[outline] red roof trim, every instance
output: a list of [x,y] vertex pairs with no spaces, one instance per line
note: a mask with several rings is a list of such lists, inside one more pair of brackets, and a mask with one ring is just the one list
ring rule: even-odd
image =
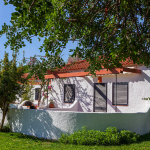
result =
[[[90,76],[93,74],[88,74],[91,72],[76,72],[74,73],[69,73],[57,74],[45,75],[45,79],[50,78],[59,78],[74,77],[79,77]],[[123,69],[121,68],[115,68],[111,70],[104,70],[96,71],[96,75],[100,75],[111,74],[116,74],[123,73]]]

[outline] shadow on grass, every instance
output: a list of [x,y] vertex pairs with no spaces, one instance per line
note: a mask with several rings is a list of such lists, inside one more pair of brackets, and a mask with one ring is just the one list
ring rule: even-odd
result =
[[52,140],[48,139],[40,138],[34,136],[26,135],[21,133],[7,132],[0,131],[0,133],[5,133],[10,136],[15,138],[24,139],[33,140],[31,141],[40,142],[38,141],[43,142],[49,142],[58,143],[58,140]]
[[53,142],[55,143],[59,142],[56,140],[52,140],[48,139],[40,138],[33,136],[27,135],[20,133],[18,133],[17,136],[20,140],[20,138],[24,139],[28,139],[32,140],[36,142],[40,141],[43,142]]
[[[1,132],[0,130],[0,133],[6,133],[8,137],[9,136],[15,138],[27,140],[31,140],[35,142],[46,142],[51,143],[49,142],[56,143],[61,143],[61,142],[58,141],[60,140],[52,140],[48,139],[40,138],[34,136],[26,135],[21,133],[7,132]],[[150,132],[149,134],[141,135],[137,143],[130,143],[133,144],[139,144],[143,142],[147,142],[149,141],[150,143]],[[107,145],[110,146],[120,146],[131,145],[129,144],[120,144],[116,145]],[[63,143],[61,144],[69,145],[71,144],[68,143]],[[91,144],[93,145],[84,145],[87,146],[97,146],[95,145]],[[96,145],[99,146],[107,146],[105,145]],[[72,144],[75,145],[77,144]]]
[[141,135],[139,139],[139,143],[143,142],[150,141],[150,133],[143,135]]

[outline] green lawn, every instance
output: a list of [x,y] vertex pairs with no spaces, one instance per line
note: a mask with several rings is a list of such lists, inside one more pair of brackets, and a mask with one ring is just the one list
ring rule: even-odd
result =
[[67,145],[59,143],[56,141],[40,139],[34,137],[23,135],[24,134],[15,133],[7,132],[9,133],[4,132],[0,132],[0,150],[11,149],[19,150],[26,149],[35,149],[40,150],[44,149],[57,150],[83,150],[108,150],[112,149],[115,150],[122,150],[126,149],[131,150],[139,149],[141,150],[150,149],[150,134],[145,135],[141,137],[140,138],[140,142],[136,144],[125,145],[117,146],[85,146],[71,145]]

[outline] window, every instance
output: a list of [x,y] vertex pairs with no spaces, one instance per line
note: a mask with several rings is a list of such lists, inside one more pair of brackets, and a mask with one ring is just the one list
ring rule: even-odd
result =
[[120,105],[128,105],[128,83],[126,82],[120,82],[122,83],[117,83],[117,102],[116,99],[116,83],[113,83],[113,88],[112,91],[113,89],[112,95],[113,93],[112,98],[112,104],[115,105],[115,104]]
[[[39,96],[40,92],[39,94],[40,88],[35,88],[35,100],[38,100],[39,98]],[[40,96],[40,98],[41,98],[41,97]]]
[[73,103],[75,99],[75,84],[65,84],[64,87],[64,102],[67,103]]

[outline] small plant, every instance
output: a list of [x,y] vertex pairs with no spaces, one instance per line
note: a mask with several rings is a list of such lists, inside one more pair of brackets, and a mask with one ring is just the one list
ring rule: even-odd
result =
[[[49,96],[47,95],[50,94],[52,89],[52,86],[47,86],[46,88],[44,87],[45,88],[42,92],[44,93],[42,93],[43,99],[41,103],[42,104],[44,104],[45,98],[46,100]],[[48,93],[48,91],[49,91],[49,92]]]
[[53,100],[49,100],[50,102],[50,104],[54,104],[54,101]]
[[68,144],[85,145],[115,145],[128,144],[137,142],[139,139],[139,135],[136,134],[130,131],[123,130],[119,132],[117,128],[113,127],[108,127],[105,131],[105,132],[98,131],[94,130],[87,130],[86,127],[82,127],[82,130],[77,131],[70,135],[66,134],[62,134],[60,140],[59,138],[59,142]]

